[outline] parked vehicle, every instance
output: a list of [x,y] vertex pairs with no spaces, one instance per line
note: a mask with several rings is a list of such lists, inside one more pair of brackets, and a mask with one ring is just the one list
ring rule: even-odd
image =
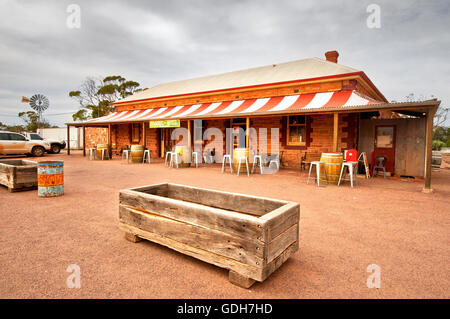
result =
[[4,155],[15,154],[23,154],[35,156],[36,157],[45,155],[46,150],[50,150],[50,143],[44,140],[31,140],[25,136],[21,134],[13,132],[4,131],[0,131],[0,154]]
[[27,137],[29,140],[34,141],[45,141],[49,143],[50,144],[50,148],[45,150],[49,153],[57,154],[60,153],[60,150],[65,148],[66,147],[66,143],[64,140],[60,141],[52,139],[45,139],[41,137],[38,133],[23,133],[23,135]]

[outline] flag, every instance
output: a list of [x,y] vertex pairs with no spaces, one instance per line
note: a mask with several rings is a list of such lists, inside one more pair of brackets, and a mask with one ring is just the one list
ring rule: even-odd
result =
[[31,102],[29,101],[31,100],[26,97],[22,96],[22,102],[25,103]]

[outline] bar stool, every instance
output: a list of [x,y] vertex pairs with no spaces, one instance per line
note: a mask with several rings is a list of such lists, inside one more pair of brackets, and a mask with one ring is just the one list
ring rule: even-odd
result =
[[96,159],[96,149],[94,146],[93,148],[89,148],[89,159],[91,160]]
[[[255,167],[255,166],[259,167],[260,171],[260,174],[263,174],[262,157],[262,155],[254,155],[253,160],[252,169],[252,173],[254,173]],[[259,163],[259,166],[258,165]]]
[[122,153],[122,159],[123,161],[124,157],[126,157],[127,165],[129,162],[129,158],[130,150],[123,150]]
[[[168,151],[167,153],[166,151],[165,160],[165,165],[166,167],[169,162],[169,167],[172,160],[172,156],[174,152],[170,151]],[[170,157],[170,160],[168,160],[168,157]]]
[[210,150],[205,150],[203,154],[203,158],[205,163],[210,164],[214,163],[214,156],[212,155]]
[[238,158],[238,167],[237,176],[239,176],[241,165],[241,163],[245,160],[247,172],[248,178],[250,175],[249,168],[248,157],[244,156]]
[[145,163],[146,159],[147,161],[150,165],[150,150],[144,150],[143,159],[142,163]]
[[386,171],[385,167],[386,161],[387,163],[386,157],[382,156],[378,157],[376,157],[374,163],[375,165],[373,166],[372,175],[374,176],[378,176],[378,172],[379,170],[383,170],[383,175],[385,179],[386,177]]
[[223,156],[222,167],[222,173],[224,173],[225,168],[226,160],[228,160],[230,169],[230,172],[233,173],[232,165],[231,160],[231,155],[229,154]]
[[195,167],[198,168],[199,156],[199,152],[195,151],[193,153],[192,151],[192,156],[191,160],[193,159],[194,164],[195,162]]
[[[315,179],[317,180],[317,184],[320,188],[320,169],[321,165],[325,165],[325,163],[324,162],[316,161],[312,161],[310,164],[309,174],[308,176],[307,183],[308,185],[311,173],[311,171],[313,166],[316,166],[316,174]],[[326,171],[324,170],[326,184],[328,184]]]
[[175,152],[171,152],[172,154],[171,153],[171,158],[169,163],[169,167],[174,167],[174,163],[173,161],[175,160],[177,170],[179,167],[179,159],[180,161],[179,153]]
[[106,154],[108,159],[110,159],[109,150],[110,149],[105,148],[107,149],[101,149],[101,157],[103,161],[105,157],[105,153]]
[[[346,180],[350,181],[352,189],[353,187],[353,180],[355,180],[355,184],[357,184],[357,172],[358,162],[344,162],[342,165],[340,173],[339,181],[338,182],[338,186],[340,185],[341,181],[345,181]],[[349,179],[345,179],[345,169],[346,167],[349,173]]]

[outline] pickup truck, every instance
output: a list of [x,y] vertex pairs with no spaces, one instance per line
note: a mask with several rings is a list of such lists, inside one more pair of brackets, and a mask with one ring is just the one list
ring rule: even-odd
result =
[[61,141],[50,139],[45,139],[41,137],[38,133],[23,133],[23,135],[27,137],[29,140],[34,141],[44,141],[49,142],[50,146],[46,151],[46,152],[54,154],[56,154],[60,153],[60,150],[65,148],[66,147],[66,143],[65,141]]
[[0,131],[0,154],[4,155],[15,154],[22,154],[31,155],[36,157],[45,155],[46,150],[51,150],[51,146],[49,142],[42,140],[31,140],[25,136],[21,134],[13,132],[4,131]]

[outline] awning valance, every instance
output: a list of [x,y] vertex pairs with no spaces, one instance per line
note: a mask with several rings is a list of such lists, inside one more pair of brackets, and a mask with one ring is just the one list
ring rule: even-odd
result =
[[355,91],[340,91],[338,92],[332,92],[305,94],[287,96],[230,101],[200,104],[134,110],[115,112],[103,117],[93,119],[86,122],[86,124],[105,123],[138,122],[153,120],[172,119],[205,119],[213,117],[242,117],[256,115],[273,114],[296,113],[309,112],[314,110],[321,111],[326,111],[331,109],[380,104],[384,102],[376,101]]

